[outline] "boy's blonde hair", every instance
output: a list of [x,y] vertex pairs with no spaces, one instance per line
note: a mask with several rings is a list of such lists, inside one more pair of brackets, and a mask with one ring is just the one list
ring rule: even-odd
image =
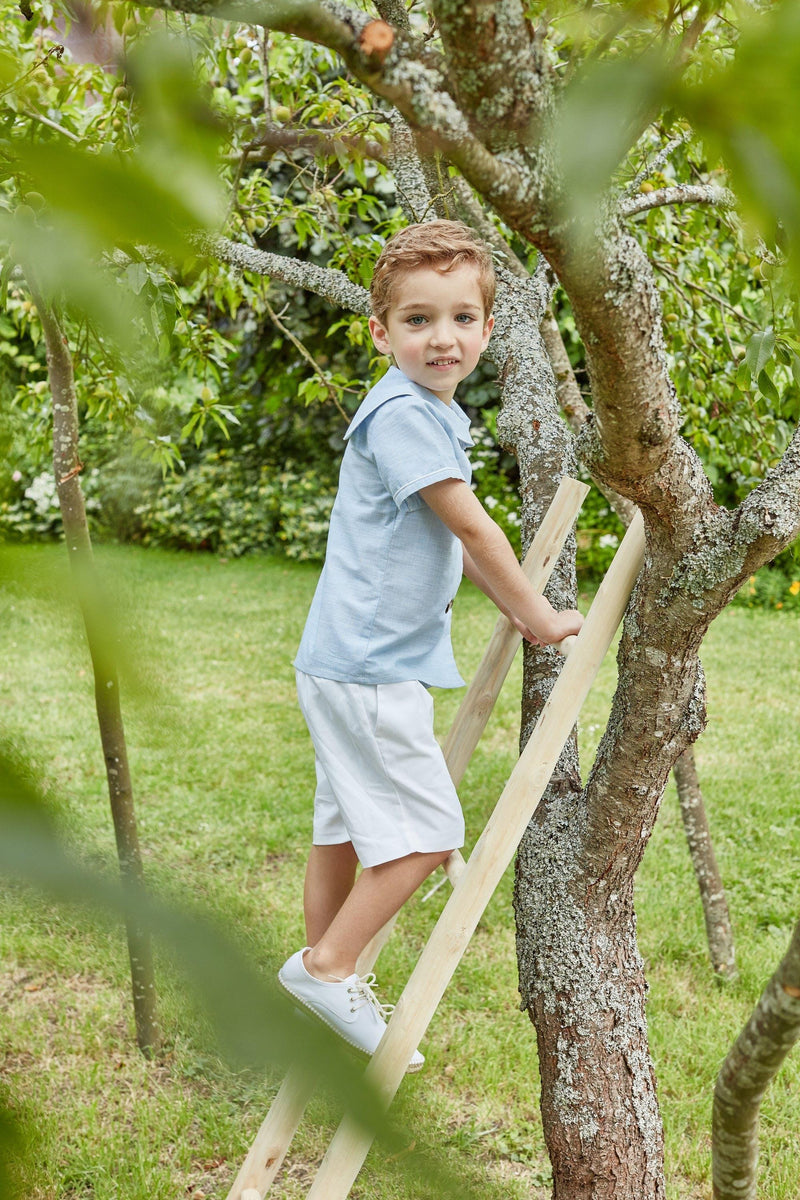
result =
[[487,247],[479,241],[468,226],[458,221],[434,220],[408,226],[399,231],[388,240],[376,264],[370,286],[370,291],[373,315],[384,326],[393,301],[395,288],[399,278],[408,271],[429,267],[444,273],[464,264],[475,265],[486,319],[491,315],[495,294],[495,275],[491,255]]

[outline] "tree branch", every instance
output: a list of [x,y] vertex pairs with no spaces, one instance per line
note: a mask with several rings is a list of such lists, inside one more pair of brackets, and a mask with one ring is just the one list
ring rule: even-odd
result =
[[359,33],[371,20],[366,14],[338,3],[323,3],[318,0],[220,0],[142,0],[142,6],[169,11],[181,11],[206,17],[255,25],[298,36],[306,40],[346,53],[352,48],[355,33]]
[[371,159],[385,163],[387,159],[386,147],[377,141],[354,134],[324,130],[300,130],[270,123],[264,127],[254,139],[243,148],[243,153],[252,161],[256,156],[256,152],[263,148],[271,150],[305,150],[313,154],[335,155],[342,146],[355,153]]
[[408,11],[401,0],[375,0],[375,6],[382,19],[399,30],[410,33],[411,29]]
[[668,523],[685,500],[652,480],[672,457],[678,439],[681,416],[669,373],[662,328],[661,303],[650,263],[634,238],[619,229],[611,231],[605,241],[584,247],[583,253],[551,254],[551,262],[568,296],[585,349],[595,420],[582,431],[579,453],[592,474],[642,507],[649,505]]
[[394,176],[401,204],[410,221],[415,223],[423,220],[433,204],[433,199],[421,163],[412,131],[398,109],[394,109],[388,114],[392,133],[388,157],[389,164]]
[[[554,372],[557,396],[560,408],[567,418],[573,433],[577,435],[592,415],[582,396],[552,308],[547,308],[540,327],[545,346]],[[598,479],[593,480],[626,528],[631,522],[637,511],[635,504]]]
[[765,477],[763,481],[742,501],[734,514],[733,540],[736,545],[747,546],[749,551],[740,583],[749,573],[768,562],[791,543],[800,533],[800,427],[798,427],[780,461]]
[[527,268],[514,252],[504,237],[499,233],[474,195],[467,182],[460,174],[453,178],[453,188],[456,202],[463,218],[502,259],[505,266],[518,278],[526,280],[530,278],[530,273]]
[[715,1200],[757,1200],[758,1132],[759,1107],[764,1093],[784,1059],[800,1036],[800,922],[797,923],[786,954],[761,996],[750,1018],[727,1056],[719,1073],[714,1094],[712,1144],[713,1193]]
[[728,189],[711,185],[676,185],[637,195],[620,201],[619,210],[623,216],[628,216],[662,206],[677,204],[706,204],[726,209],[735,208],[737,203],[735,195]]
[[470,113],[489,146],[497,149],[512,143],[513,130],[528,129],[541,109],[544,73],[551,73],[539,58],[530,24],[526,19],[523,5],[516,0],[498,4],[491,0],[434,0],[432,6],[442,38],[457,100],[464,111]]
[[355,284],[342,272],[290,257],[263,251],[229,239],[202,234],[193,239],[199,253],[225,261],[239,270],[278,279],[321,296],[332,304],[366,315],[371,312],[369,294],[366,289]]
[[300,354],[320,380],[346,424],[350,423],[350,418],[342,406],[337,394],[337,390],[326,377],[313,357],[305,346],[287,326],[280,319],[265,297],[263,303],[268,316],[277,329],[293,344]]
[[81,138],[68,129],[40,113],[31,111],[22,110],[18,112],[18,117],[37,122],[55,131],[76,143],[81,145]]
[[656,155],[654,159],[641,169],[624,189],[625,195],[632,195],[636,193],[640,184],[651,175],[662,167],[676,150],[690,140],[692,135],[692,130],[684,130],[677,136],[669,140]]
[[530,178],[517,161],[494,156],[473,131],[469,120],[448,90],[448,82],[440,60],[409,35],[369,18],[366,14],[330,0],[324,4],[316,0],[226,0],[221,4],[206,0],[144,0],[149,7],[180,11],[262,25],[326,46],[339,53],[354,75],[379,95],[393,103],[412,125],[424,129],[433,141],[490,202],[507,211],[531,211]]

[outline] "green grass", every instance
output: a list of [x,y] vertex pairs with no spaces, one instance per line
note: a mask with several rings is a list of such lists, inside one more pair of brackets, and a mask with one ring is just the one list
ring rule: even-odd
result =
[[[123,691],[140,829],[149,880],[160,893],[198,903],[227,928],[267,978],[302,939],[302,869],[310,832],[313,758],[295,699],[291,662],[316,579],[315,568],[255,559],[224,563],[212,558],[108,547],[98,557],[121,610],[130,660]],[[9,887],[0,901],[0,1019],[2,1078],[31,1138],[24,1195],[30,1200],[223,1198],[280,1081],[231,1070],[219,1061],[199,1008],[160,953],[160,1006],[168,1043],[162,1059],[148,1065],[134,1048],[124,941],[116,927]],[[735,927],[741,980],[721,988],[710,975],[700,908],[673,790],[668,792],[637,883],[640,937],[651,983],[649,1021],[667,1138],[668,1196],[678,1199],[709,1196],[709,1117],[713,1082],[719,1063],[782,954],[798,912],[796,873],[800,840],[796,747],[800,702],[800,639],[796,615],[735,608],[718,619],[704,646],[711,722],[696,754]],[[375,1148],[352,1194],[361,1200],[418,1200],[439,1195],[434,1184],[402,1175],[428,1152],[488,1200],[546,1197],[549,1172],[539,1121],[535,1042],[529,1022],[517,1009],[510,871],[494,897],[424,1041],[428,1067],[403,1085],[394,1110],[410,1132],[404,1154]],[[85,643],[70,601],[61,547],[21,550],[0,590],[0,729],[29,757],[68,830],[92,862],[114,868],[114,845]],[[461,788],[471,840],[480,831],[516,758],[519,683],[517,663]],[[800,1119],[800,1055],[788,1061],[763,1102],[761,1198],[795,1200],[796,1142]],[[411,901],[381,967],[382,995],[396,996],[446,899],[445,888]],[[295,1144],[277,1194],[302,1197],[337,1116],[331,1102],[316,1100]],[[456,605],[454,639],[464,675],[474,669],[494,623],[491,607],[467,587]],[[585,708],[581,736],[586,763],[602,729],[615,677],[610,657]],[[437,728],[444,733],[460,698],[457,692],[437,696]]]

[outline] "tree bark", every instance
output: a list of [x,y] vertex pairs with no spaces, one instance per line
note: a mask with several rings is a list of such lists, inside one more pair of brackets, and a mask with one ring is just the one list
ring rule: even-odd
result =
[[737,974],[733,936],[729,912],[723,884],[713,847],[701,789],[697,773],[693,747],[688,747],[676,762],[673,769],[683,823],[692,863],[700,892],[709,949],[713,970],[719,975],[733,980]]
[[536,1028],[541,1079],[542,1124],[553,1171],[554,1200],[664,1200],[663,1136],[648,1045],[645,1006],[647,987],[636,941],[636,926],[631,887],[604,914],[592,893],[576,887],[580,877],[580,799],[566,791],[561,797],[550,796],[542,820],[531,825],[519,851],[515,894],[522,997]]
[[[72,359],[57,316],[28,278],[45,337],[48,372],[53,402],[54,470],[71,569],[75,581],[93,667],[96,709],[104,758],[122,882],[141,888],[144,882],[125,735],[120,705],[118,672],[94,563],[81,483],[78,438],[79,428]],[[150,1058],[160,1045],[152,951],[149,935],[130,917],[126,925],[137,1039],[141,1051]]]
[[[646,984],[637,945],[632,883],[635,865],[629,864],[627,881],[604,891],[603,869],[586,872],[588,825],[574,737],[565,747],[537,815],[526,832],[517,857],[514,898],[522,1005],[535,1025],[539,1052],[543,1128],[553,1169],[554,1200],[662,1200],[664,1195],[662,1130],[648,1045],[645,1012]],[[538,329],[548,294],[541,292],[535,305],[530,284],[508,283],[508,307],[514,316],[508,327],[500,314],[493,353],[501,370],[503,405],[497,432],[519,461],[524,508],[523,541],[537,525],[541,507],[561,471],[573,470],[571,439],[558,414],[555,377]],[[548,650],[526,648],[523,690],[523,745],[550,692],[560,665]],[[574,547],[557,565],[548,594],[558,608],[575,602]]]
[[[712,966],[715,973],[730,979],[736,978],[735,952],[731,922],[723,884],[715,856],[701,788],[696,768],[693,748],[689,747],[678,759],[673,770],[677,789],[681,814],[690,854],[700,893]],[[552,310],[548,309],[541,326],[542,336],[554,371],[559,405],[576,435],[592,414],[582,397]],[[636,509],[633,503],[613,490],[601,486],[603,493],[626,528],[632,519]]]
[[715,1200],[757,1200],[758,1134],[759,1107],[764,1093],[786,1056],[800,1037],[800,922],[797,923],[786,954],[761,996],[755,1009],[721,1067],[714,1092],[712,1135],[712,1160],[713,1194]]

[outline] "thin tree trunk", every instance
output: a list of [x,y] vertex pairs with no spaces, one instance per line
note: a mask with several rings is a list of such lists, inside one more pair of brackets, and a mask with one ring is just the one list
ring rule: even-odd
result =
[[786,955],[766,987],[751,1016],[722,1065],[715,1087],[712,1130],[713,1195],[716,1200],[757,1200],[758,1132],[759,1107],[763,1094],[786,1056],[800,1037],[800,922],[797,923]]
[[[122,881],[140,888],[143,883],[143,871],[137,831],[125,735],[120,704],[118,675],[95,570],[79,472],[81,467],[78,450],[78,417],[71,354],[55,313],[31,285],[45,338],[48,371],[53,403],[54,470],[71,569],[76,584],[94,673],[95,700]],[[138,1046],[149,1058],[160,1044],[152,952],[149,936],[130,918],[127,923],[127,938],[131,969],[134,1009]]]
[[693,749],[689,746],[676,762],[673,771],[676,783],[681,813],[692,862],[700,892],[712,965],[716,973],[729,979],[735,978],[737,974],[732,930],[727,902],[711,839],[710,832],[697,773]]

